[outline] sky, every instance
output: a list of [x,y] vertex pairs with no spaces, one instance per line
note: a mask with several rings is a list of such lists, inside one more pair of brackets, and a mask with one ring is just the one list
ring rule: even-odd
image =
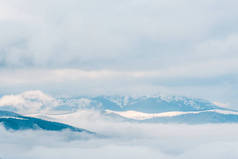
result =
[[238,12],[237,8],[238,2],[234,0],[179,0],[99,0],[43,0],[39,1],[35,0],[0,0],[0,94],[18,93],[28,90],[41,90],[49,94],[86,95],[118,94],[123,95],[146,95],[159,93],[173,95],[189,96],[203,98],[238,109],[238,96],[237,92],[238,84],[238,26]]

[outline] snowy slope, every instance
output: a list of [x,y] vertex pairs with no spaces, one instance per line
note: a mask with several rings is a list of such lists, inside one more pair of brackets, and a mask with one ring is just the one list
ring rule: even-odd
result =
[[0,111],[0,123],[7,129],[19,130],[34,129],[34,130],[38,129],[50,131],[61,131],[66,129],[77,132],[84,132],[92,134],[93,133],[84,129],[77,128],[72,126],[56,122],[48,121],[36,118],[23,116],[12,112],[4,111]]

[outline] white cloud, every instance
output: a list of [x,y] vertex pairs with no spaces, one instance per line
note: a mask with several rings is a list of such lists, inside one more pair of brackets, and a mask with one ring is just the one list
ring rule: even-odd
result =
[[1,70],[0,73],[2,76],[0,79],[1,84],[7,85],[11,84],[24,84],[28,83],[37,84],[55,82],[60,83],[70,81],[97,80],[108,81],[113,81],[117,79],[124,80],[138,80],[148,82],[151,80],[156,80],[160,81],[169,80],[173,80],[173,78],[186,80],[187,79],[206,78],[204,79],[214,78],[218,78],[221,76],[226,76],[233,75],[238,68],[237,61],[236,59],[227,59],[225,60],[213,60],[201,62],[194,63],[190,63],[188,68],[185,64],[180,66],[161,69],[156,69],[148,71],[143,70],[135,71],[127,70],[129,71],[109,70],[93,70],[71,69],[27,69]]
[[[16,0],[0,0],[0,7],[0,62],[0,80],[1,92],[13,93],[31,89],[38,89],[50,92],[90,94],[148,94],[160,92],[164,93],[195,96],[227,103],[237,104],[236,90],[237,86],[237,32],[237,2],[233,0],[226,2],[215,0],[183,0],[179,1],[173,0],[134,0],[112,1],[104,0],[100,1],[92,0],[87,1],[79,0],[44,0],[40,1]],[[21,70],[10,70],[13,68]]]
[[[167,66],[172,66],[178,63],[184,62],[188,54],[196,57],[193,48],[199,47],[201,43],[235,35],[237,31],[236,24],[236,17],[238,13],[235,7],[237,2],[233,0],[226,3],[217,0],[201,1],[194,1],[185,0],[179,1],[171,0],[167,1],[163,0],[156,1],[152,0],[147,1],[143,0],[137,1],[132,0],[126,1],[112,1],[104,0],[99,2],[95,0],[85,1],[78,1],[74,0],[48,1],[31,2],[24,0],[20,3],[16,0],[11,1],[1,0],[2,12],[0,21],[2,31],[0,40],[1,42],[0,63],[5,66],[10,67],[51,67],[64,68],[73,67],[93,69],[106,69],[110,68],[117,69],[130,69],[161,68]],[[210,55],[217,54],[211,52],[206,47],[205,52]],[[221,47],[227,45],[222,43]]]
[[[130,158],[137,158],[141,159],[146,157],[153,159],[159,158],[174,159],[206,158],[215,158],[224,159],[228,157],[235,158],[238,156],[237,151],[238,138],[236,136],[237,133],[236,124],[208,125],[179,125],[149,124],[113,123],[112,124],[104,126],[108,134],[113,134],[115,135],[107,138],[89,138],[82,135],[66,132],[23,131],[12,132],[4,130],[1,126],[0,143],[1,152],[0,157],[5,158],[36,159],[45,158],[72,158],[72,159],[81,157],[89,159],[97,158],[102,159],[117,158],[115,159]],[[90,123],[98,127],[103,125],[98,126],[97,123]]]
[[235,106],[237,102],[236,97],[235,99],[236,91],[235,93],[237,75],[233,73],[237,70],[236,59],[230,59],[229,60],[211,61],[207,61],[195,63],[190,62],[189,67],[185,64],[175,67],[166,68],[158,70],[152,70],[148,71],[144,70],[135,71],[129,70],[94,70],[70,69],[8,69],[0,70],[0,84],[1,88],[0,91],[2,94],[6,94],[18,93],[29,90],[41,90],[49,94],[62,95],[105,95],[109,94],[130,95],[151,95],[160,93],[164,94],[175,95],[190,96],[208,99],[212,101],[216,101],[224,103],[230,103],[231,106]]
[[45,94],[40,91],[29,91],[16,95],[6,95],[0,98],[0,107],[9,106],[10,106],[15,109],[14,111],[24,114],[39,113],[46,110],[58,105],[58,101],[55,99]]

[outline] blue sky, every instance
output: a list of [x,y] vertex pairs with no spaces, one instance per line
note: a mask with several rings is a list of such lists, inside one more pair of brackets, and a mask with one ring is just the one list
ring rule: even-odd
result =
[[0,93],[15,93],[31,89],[39,89],[52,94],[69,94],[73,95],[84,94],[136,94],[143,95],[161,93],[199,97],[226,104],[231,107],[238,108],[238,97],[237,93],[238,83],[238,44],[238,20],[237,1],[233,0],[224,1],[220,0],[126,0],[98,0],[51,0],[33,1],[25,0],[0,0]]

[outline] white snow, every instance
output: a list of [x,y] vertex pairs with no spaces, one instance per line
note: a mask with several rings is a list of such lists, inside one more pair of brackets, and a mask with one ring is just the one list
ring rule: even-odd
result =
[[146,113],[134,111],[118,111],[106,110],[106,113],[111,114],[116,114],[126,118],[138,120],[142,120],[149,119],[157,117],[170,117],[182,115],[187,114],[198,114],[202,112],[216,112],[222,114],[231,114],[238,115],[238,112],[222,110],[216,110],[198,111],[188,111],[190,112],[175,111],[159,113]]
[[0,119],[4,118],[5,119],[15,119],[24,120],[28,120],[23,118],[18,117],[8,116],[0,116]]
[[169,117],[181,115],[191,113],[199,113],[198,111],[196,112],[183,112],[175,111],[171,112],[155,113],[146,113],[134,111],[120,111],[122,112],[118,111],[106,110],[106,113],[110,114],[111,113],[119,115],[126,118],[138,120],[143,120],[152,118],[157,117]]

